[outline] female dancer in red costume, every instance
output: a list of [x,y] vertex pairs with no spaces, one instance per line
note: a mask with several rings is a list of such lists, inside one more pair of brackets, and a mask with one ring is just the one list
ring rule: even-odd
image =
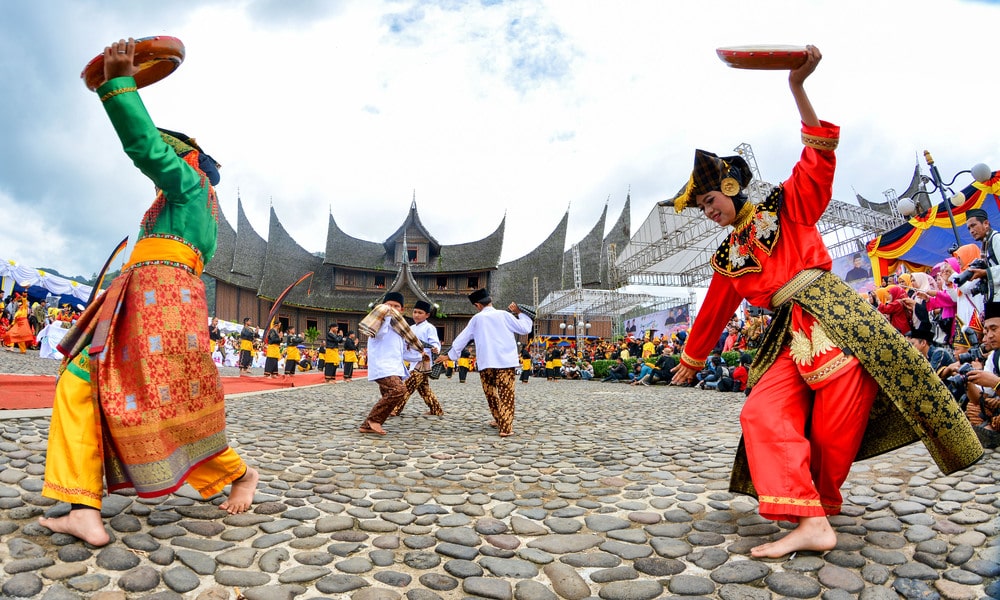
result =
[[839,127],[819,120],[802,85],[821,60],[819,49],[809,45],[807,62],[789,73],[789,85],[801,118],[804,150],[789,179],[775,188],[761,204],[750,203],[744,191],[753,176],[740,156],[720,157],[698,149],[691,179],[671,202],[677,211],[694,207],[722,227],[734,227],[711,261],[714,277],[674,374],[673,384],[690,382],[703,365],[718,336],[743,299],[776,313],[750,373],[752,389],[740,417],[744,438],[738,451],[730,487],[734,491],[757,495],[762,517],[799,523],[788,535],[751,549],[754,557],[778,557],[800,550],[826,551],[834,548],[838,540],[826,517],[841,512],[841,489],[853,460],[879,454],[921,439],[945,474],[966,467],[980,458],[983,451],[960,409],[925,360],[921,358],[875,309],[830,271],[832,262],[816,225],[831,199]]

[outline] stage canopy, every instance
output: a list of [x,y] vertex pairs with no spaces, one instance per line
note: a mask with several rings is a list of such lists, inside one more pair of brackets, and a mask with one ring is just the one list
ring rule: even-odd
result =
[[[3,289],[5,295],[13,289],[14,284],[29,289],[36,288],[42,288],[52,295],[64,297],[69,296],[76,299],[72,304],[85,304],[89,298],[92,287],[48,273],[46,271],[19,264],[12,260],[0,260],[0,277],[3,281]],[[61,302],[69,302],[69,300],[61,300]]]
[[[945,205],[938,203],[922,214],[912,217],[905,223],[871,240],[867,245],[867,251],[872,264],[874,278],[877,283],[901,266],[913,271],[925,271],[950,256],[948,251],[957,241]],[[983,183],[974,182],[963,190],[966,201],[952,208],[960,245],[977,243],[968,232],[966,225],[966,212],[974,208],[982,208],[988,213],[991,226],[995,230],[1000,229],[1000,208],[997,197],[1000,192],[1000,172],[994,172],[990,180]]]

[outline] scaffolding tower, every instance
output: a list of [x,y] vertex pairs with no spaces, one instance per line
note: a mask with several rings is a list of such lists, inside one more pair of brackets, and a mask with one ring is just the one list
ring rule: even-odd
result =
[[[631,284],[676,287],[706,287],[711,280],[712,272],[709,262],[714,252],[728,234],[727,230],[691,211],[687,214],[674,212],[673,207],[656,206],[609,267],[612,288]],[[867,241],[901,224],[904,220],[897,211],[888,214],[833,199],[817,224],[832,258],[840,258],[863,250]],[[753,179],[748,187],[750,200],[758,204],[775,187],[760,178],[752,148],[744,142],[735,148],[736,152],[745,158],[753,171]]]

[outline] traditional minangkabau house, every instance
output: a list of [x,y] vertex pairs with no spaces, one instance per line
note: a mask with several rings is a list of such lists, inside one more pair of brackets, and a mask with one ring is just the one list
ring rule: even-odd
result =
[[[512,302],[532,304],[536,277],[540,299],[550,292],[574,286],[573,258],[566,248],[568,211],[545,241],[524,257],[500,264],[506,216],[491,234],[477,241],[451,245],[440,244],[421,222],[414,199],[404,222],[382,243],[354,238],[340,228],[330,214],[325,255],[319,257],[302,248],[285,230],[272,206],[267,239],[262,238],[251,225],[239,200],[235,230],[220,211],[217,252],[203,272],[207,282],[215,285],[215,303],[208,311],[222,320],[238,322],[249,316],[257,326],[263,327],[274,301],[289,285],[311,270],[314,276],[294,288],[284,301],[277,319],[303,333],[314,327],[322,336],[333,323],[345,331],[356,331],[359,322],[388,290],[402,292],[409,310],[417,299],[436,305],[438,314],[430,318],[446,348],[476,311],[466,296],[475,289],[488,288],[498,309]],[[621,249],[629,240],[629,198],[619,218],[606,237],[604,233],[607,205],[590,233],[578,243],[582,281],[589,287],[608,286],[608,251],[613,243]]]

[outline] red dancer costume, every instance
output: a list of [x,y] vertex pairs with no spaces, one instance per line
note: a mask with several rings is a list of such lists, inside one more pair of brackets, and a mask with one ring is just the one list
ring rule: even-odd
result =
[[[702,368],[724,327],[745,297],[752,305],[776,311],[775,317],[754,362],[750,377],[752,388],[741,415],[744,438],[736,458],[730,489],[758,496],[762,517],[791,521],[840,513],[842,500],[840,489],[855,458],[866,458],[922,439],[943,472],[949,473],[974,463],[983,452],[961,411],[930,366],[876,310],[830,271],[832,262],[816,225],[831,199],[839,127],[818,120],[799,87],[804,149],[789,179],[771,191],[767,199],[755,206],[742,192],[752,179],[747,163],[739,156],[723,158],[698,150],[691,180],[672,202],[678,212],[697,201],[707,217],[734,228],[710,261],[714,274],[705,301],[692,328],[677,371],[681,383]],[[730,213],[717,209],[724,204]]]

